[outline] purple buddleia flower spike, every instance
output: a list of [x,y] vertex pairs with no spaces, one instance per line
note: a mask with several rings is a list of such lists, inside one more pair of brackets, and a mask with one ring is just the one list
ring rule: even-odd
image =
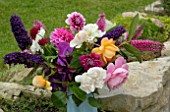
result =
[[105,37],[109,38],[107,39],[111,39],[115,40],[119,39],[120,36],[122,36],[122,34],[126,32],[126,31],[123,26],[119,26],[115,28],[104,35],[100,38],[99,39],[97,43],[100,44],[101,40]]
[[119,26],[115,28],[104,35],[101,37],[108,37],[109,39],[113,38],[111,39],[116,40],[121,36],[122,36],[122,34],[126,32],[126,31],[123,26]]
[[164,45],[163,44],[159,42],[155,42],[150,40],[131,40],[130,44],[142,51],[158,51],[163,49],[164,47]]
[[29,68],[33,67],[37,65],[39,66],[44,65],[44,61],[46,61],[40,56],[38,56],[34,54],[30,54],[25,52],[21,53],[22,52],[15,52],[8,54],[4,56],[4,64],[10,64],[8,65],[15,64],[13,65],[20,64],[24,64],[25,66],[25,67]]
[[15,14],[11,16],[10,21],[11,26],[12,30],[13,33],[17,42],[19,47],[22,51],[28,48],[32,43],[31,39],[30,38],[27,33],[27,31],[26,31],[24,26],[19,16]]

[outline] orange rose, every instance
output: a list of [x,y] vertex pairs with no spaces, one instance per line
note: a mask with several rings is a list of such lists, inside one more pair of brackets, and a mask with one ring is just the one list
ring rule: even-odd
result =
[[101,42],[101,46],[99,47],[94,48],[92,51],[94,53],[101,55],[101,61],[105,62],[103,63],[106,64],[111,61],[112,61],[112,60],[114,57],[116,53],[116,51],[119,51],[119,48],[113,44],[115,44],[115,40],[114,42],[113,39],[109,39],[106,37],[102,39]]
[[46,87],[47,90],[51,90],[52,88],[50,82],[43,78],[45,77],[39,75],[37,76],[35,76],[32,81],[32,83],[36,89],[37,88]]

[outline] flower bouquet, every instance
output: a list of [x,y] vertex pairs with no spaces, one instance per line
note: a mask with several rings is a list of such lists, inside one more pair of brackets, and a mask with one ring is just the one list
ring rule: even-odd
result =
[[114,24],[111,21],[107,20],[104,14],[100,14],[95,24],[86,24],[86,20],[83,15],[77,12],[72,13],[67,15],[66,23],[66,27],[59,28],[55,28],[51,33],[49,37],[44,37],[47,29],[39,20],[35,20],[34,23],[33,28],[30,29],[30,34],[29,37],[19,16],[15,14],[11,16],[10,23],[11,23],[12,31],[15,37],[21,52],[15,52],[8,54],[4,57],[4,63],[9,65],[14,64],[24,64],[28,68],[34,67],[34,70],[39,70],[39,74],[33,74],[35,75],[32,81],[33,86],[36,88],[41,88],[45,87],[47,91],[52,91],[51,99],[55,106],[59,108],[65,106],[66,106],[68,112],[97,112],[97,108],[101,107],[100,103],[101,103],[100,99],[96,99],[95,95],[99,94],[97,89],[101,89],[106,85],[110,91],[115,89],[122,85],[126,80],[128,76],[128,66],[126,62],[135,58],[140,62],[142,61],[142,51],[149,50],[153,50],[155,51],[160,50],[164,47],[161,43],[148,40],[136,40],[142,34],[144,25],[143,24],[139,25],[139,18],[137,14],[133,19],[129,31],[128,31],[122,26]]

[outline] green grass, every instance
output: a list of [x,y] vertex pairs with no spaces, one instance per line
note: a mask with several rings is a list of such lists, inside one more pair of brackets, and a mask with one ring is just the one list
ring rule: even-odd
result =
[[85,17],[88,23],[90,22],[95,23],[99,13],[105,13],[108,19],[110,20],[116,15],[126,11],[133,11],[138,10],[142,11],[143,7],[156,0],[102,0],[0,0],[0,13],[1,11],[0,18],[0,49],[0,68],[3,68],[2,60],[4,55],[9,53],[12,52],[19,51],[19,49],[11,31],[10,23],[9,20],[11,15],[14,14],[18,14],[21,18],[28,32],[30,28],[32,28],[33,21],[36,19],[40,20],[45,24],[48,29],[48,35],[55,28],[65,26],[65,21],[67,14],[72,13],[70,12],[76,11],[82,13]]

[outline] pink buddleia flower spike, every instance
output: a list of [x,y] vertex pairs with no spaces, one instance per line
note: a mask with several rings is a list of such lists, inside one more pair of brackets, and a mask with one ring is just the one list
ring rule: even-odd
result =
[[128,66],[125,59],[121,56],[119,57],[115,60],[115,64],[111,63],[108,64],[107,69],[107,75],[105,79],[105,83],[110,90],[112,90],[119,87],[121,85],[125,82],[128,76]]
[[98,25],[99,31],[100,29],[103,33],[105,31],[106,19],[105,14],[99,14],[99,19],[98,17],[96,24]]
[[155,42],[150,40],[131,40],[130,44],[135,47],[139,49],[141,51],[158,51],[163,49],[164,47],[164,45],[163,44],[159,42]]

